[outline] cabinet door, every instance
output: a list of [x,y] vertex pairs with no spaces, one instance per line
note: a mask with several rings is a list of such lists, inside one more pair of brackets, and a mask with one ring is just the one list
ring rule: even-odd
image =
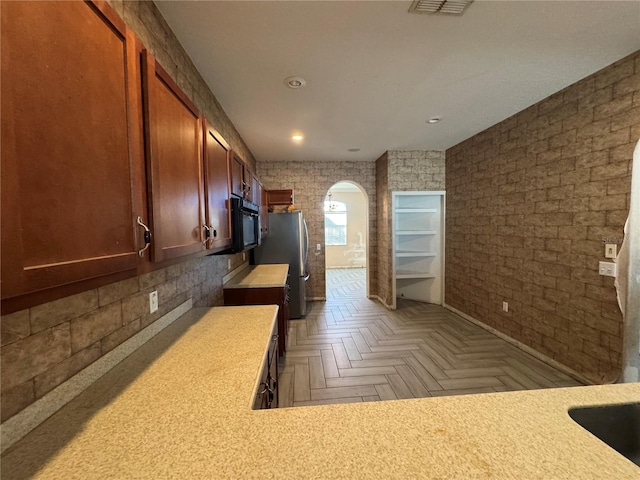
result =
[[231,167],[231,193],[240,197],[243,197],[245,192],[244,183],[244,163],[240,157],[239,158],[234,152],[232,156]]
[[152,260],[156,262],[204,251],[204,194],[202,172],[202,127],[199,111],[147,50],[143,55],[143,78],[144,84],[147,158],[147,178],[149,194],[150,215],[153,235],[151,244]]
[[209,228],[208,248],[215,251],[223,250],[231,246],[231,217],[229,201],[230,193],[230,163],[229,146],[217,132],[207,125],[205,129],[205,172],[206,222]]
[[261,201],[260,204],[260,208],[261,228],[262,238],[268,236],[269,230],[269,223],[268,200],[268,196],[267,191],[260,182],[259,187]]
[[259,201],[254,200],[254,189],[255,191],[254,182],[254,176],[250,169],[245,164],[243,170],[244,193],[244,197],[249,201],[255,203],[259,203]]
[[1,171],[2,209],[2,297],[7,298],[120,272],[136,272],[137,254],[135,219],[137,215],[133,189],[135,162],[141,162],[139,130],[131,125],[140,113],[140,106],[130,99],[139,85],[139,68],[133,35],[108,5],[79,2],[0,2],[2,79],[1,86],[2,147]]

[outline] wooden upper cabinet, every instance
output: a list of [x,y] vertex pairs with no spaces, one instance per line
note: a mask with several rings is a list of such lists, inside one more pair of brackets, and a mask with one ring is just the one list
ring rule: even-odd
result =
[[120,272],[135,271],[137,263],[136,218],[139,213],[134,192],[135,162],[141,162],[139,129],[132,128],[132,119],[139,115],[140,107],[131,97],[140,84],[135,39],[123,22],[106,3],[63,2],[1,2],[1,54],[2,70],[1,97],[2,138],[1,179],[2,201],[2,298],[10,298]]
[[205,176],[206,219],[208,239],[207,244],[208,248],[213,251],[221,251],[231,246],[231,214],[229,201],[230,195],[230,151],[229,146],[221,136],[205,122],[204,158]]
[[268,236],[269,228],[269,218],[268,205],[267,201],[268,199],[267,195],[267,191],[259,181],[258,184],[258,189],[260,200],[259,204],[260,208],[261,238]]
[[202,124],[199,111],[149,52],[144,50],[142,57],[143,86],[145,110],[145,137],[147,168],[147,181],[151,226],[153,234],[151,245],[152,260],[156,262],[204,251],[204,191],[203,187]]
[[245,166],[244,161],[237,155],[233,151],[231,161],[231,193],[235,195],[240,197],[244,197],[245,193],[244,170]]

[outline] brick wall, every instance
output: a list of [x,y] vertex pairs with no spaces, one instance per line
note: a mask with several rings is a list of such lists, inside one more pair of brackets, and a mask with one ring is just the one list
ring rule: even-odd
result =
[[[198,306],[222,305],[222,276],[227,273],[227,259],[231,257],[234,268],[243,262],[240,254],[232,256],[217,256],[188,261],[144,275],[5,316],[0,320],[1,342],[1,421],[8,419],[151,323],[189,298]],[[214,126],[245,159],[255,165],[255,160],[232,124],[180,45],[152,2],[124,2],[116,0],[110,2],[118,13]],[[148,315],[148,295],[153,289],[159,292],[159,311]]]
[[257,173],[266,189],[294,189],[296,207],[303,211],[308,225],[310,246],[309,265],[311,275],[307,288],[307,297],[324,298],[326,294],[325,271],[325,255],[324,248],[320,251],[316,251],[316,244],[324,245],[324,199],[330,187],[340,181],[350,181],[359,185],[368,196],[369,228],[367,251],[369,259],[369,291],[370,295],[377,295],[377,239],[375,165],[371,162],[363,162],[345,161],[333,162],[259,161],[257,165]]
[[[603,237],[623,238],[622,228],[628,212],[632,153],[640,134],[640,52],[636,52],[448,150],[446,154],[446,303],[526,344],[597,382],[613,381],[621,371],[622,319],[617,306],[613,278],[598,276],[598,262],[604,259]],[[509,313],[502,312],[502,301],[509,302]]]
[[385,152],[381,157],[376,160],[376,178],[378,233],[378,263],[377,267],[378,281],[378,295],[383,304],[388,306],[392,305],[392,271],[391,242],[391,199],[389,187],[389,167],[388,152]]
[[395,150],[387,151],[388,155],[388,167],[389,191],[406,191],[445,190],[445,151],[410,150],[402,151]]

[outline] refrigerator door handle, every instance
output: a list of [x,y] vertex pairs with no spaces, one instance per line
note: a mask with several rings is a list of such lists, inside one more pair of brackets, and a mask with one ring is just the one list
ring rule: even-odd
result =
[[299,229],[300,241],[301,247],[299,251],[299,262],[300,260],[299,269],[299,276],[304,277],[306,273],[305,270],[307,258],[308,244],[308,234],[306,226],[306,222],[303,217],[301,212],[298,217],[299,221]]

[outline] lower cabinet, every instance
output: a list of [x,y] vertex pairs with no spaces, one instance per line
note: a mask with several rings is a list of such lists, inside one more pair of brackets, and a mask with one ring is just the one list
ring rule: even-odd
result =
[[276,323],[272,332],[271,339],[261,373],[259,378],[259,382],[253,406],[254,409],[262,409],[277,408],[278,404],[278,357],[278,327]]
[[288,330],[289,314],[289,285],[282,287],[234,288],[223,288],[224,305],[278,305],[278,352],[280,356],[284,356],[286,349],[286,338]]

